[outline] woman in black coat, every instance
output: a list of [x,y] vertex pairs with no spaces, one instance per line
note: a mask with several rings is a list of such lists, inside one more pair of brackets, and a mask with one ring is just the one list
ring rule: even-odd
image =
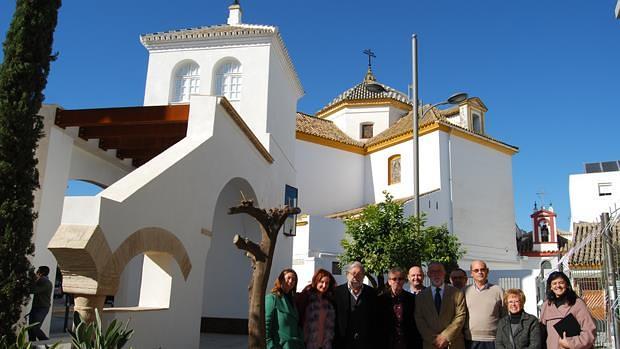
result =
[[521,289],[508,289],[504,295],[504,304],[507,308],[508,314],[498,322],[495,345],[496,349],[541,349],[540,327],[538,319],[533,315],[524,312],[523,308],[525,301],[525,295]]

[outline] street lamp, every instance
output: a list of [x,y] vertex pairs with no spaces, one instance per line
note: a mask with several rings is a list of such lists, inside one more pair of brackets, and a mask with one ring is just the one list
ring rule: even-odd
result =
[[[418,138],[419,134],[418,125],[419,119],[423,118],[429,110],[441,105],[452,105],[459,104],[467,100],[468,96],[466,93],[458,93],[454,94],[444,101],[431,105],[431,107],[424,111],[421,117],[418,116],[418,84],[417,39],[417,34],[412,34],[412,87],[413,111],[412,115],[413,119],[413,123],[412,127],[413,131],[413,138],[414,152],[413,157],[414,179],[414,193],[416,218],[420,219],[419,180],[419,145]],[[368,81],[366,85],[366,89],[371,92],[377,93],[386,92],[386,89],[380,84],[375,81]]]

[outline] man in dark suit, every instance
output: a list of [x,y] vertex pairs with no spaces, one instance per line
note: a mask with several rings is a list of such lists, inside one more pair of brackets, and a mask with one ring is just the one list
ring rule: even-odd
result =
[[451,286],[444,283],[446,274],[444,266],[438,262],[431,262],[428,267],[428,274],[431,281],[431,287],[428,287],[418,295],[416,297],[415,319],[417,327],[422,337],[424,349],[465,349],[463,333],[463,327],[466,316],[466,307],[463,293],[459,290]]
[[403,269],[397,268],[392,268],[388,273],[388,286],[379,297],[379,303],[382,332],[382,348],[391,349],[409,349],[420,348],[422,344],[421,338],[415,323],[414,314],[416,296],[403,290],[403,285],[406,279]]
[[352,262],[347,269],[347,283],[337,287],[335,291],[336,315],[336,334],[335,336],[336,348],[341,349],[369,349],[378,347],[376,344],[379,339],[377,328],[377,295],[375,290],[371,287],[363,284],[364,274],[364,270],[363,265],[359,262]]

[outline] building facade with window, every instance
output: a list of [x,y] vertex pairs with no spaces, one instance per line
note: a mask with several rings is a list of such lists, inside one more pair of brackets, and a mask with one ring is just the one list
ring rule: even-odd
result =
[[592,223],[600,220],[601,214],[605,212],[613,212],[620,208],[620,161],[608,161],[597,163],[590,163],[586,164],[584,173],[569,175],[569,194],[571,214],[571,229],[576,224],[582,222]]
[[[339,274],[338,258],[344,233],[343,218],[359,213],[365,206],[383,200],[385,190],[405,205],[405,214],[413,213],[413,140],[420,144],[420,206],[430,225],[444,225],[459,238],[468,253],[460,263],[466,268],[472,259],[485,259],[493,270],[513,271],[520,269],[514,236],[512,157],[519,149],[485,133],[486,105],[475,97],[446,110],[420,108],[426,115],[420,122],[420,139],[412,140],[412,106],[404,93],[384,84],[386,92],[368,92],[366,85],[377,80],[370,69],[356,85],[337,96],[312,116],[295,110],[304,91],[277,27],[242,23],[240,4],[231,5],[227,24],[146,34],[139,38],[149,54],[143,105],[135,107],[68,110],[46,105],[41,111],[47,127],[38,152],[42,186],[34,204],[40,213],[35,232],[35,264],[61,268],[65,291],[80,296],[87,308],[98,307],[105,296],[114,296],[114,307],[103,311],[105,319],[131,320],[135,331],[131,346],[198,348],[200,330],[246,330],[247,290],[251,269],[247,257],[231,243],[236,233],[258,243],[262,235],[255,221],[244,215],[229,215],[228,209],[249,198],[261,209],[296,203],[303,213],[285,225],[286,235],[278,239],[269,284],[281,269],[292,265],[298,272],[301,289],[319,266]],[[64,189],[72,178],[100,184],[102,191],[93,197],[64,197]]]
[[[382,201],[386,191],[405,205],[406,215],[414,212],[412,115],[410,102],[405,94],[383,83],[386,92],[369,92],[365,86],[378,82],[370,68],[358,84],[346,90],[313,115],[298,113],[296,132],[297,181],[300,192],[299,202],[304,214],[300,219],[293,254],[293,267],[298,269],[301,283],[310,281],[313,271],[320,267],[329,270],[342,250],[338,242],[345,237],[343,219],[359,213],[365,206]],[[461,263],[466,268],[473,259],[485,259],[493,270],[519,270],[521,266],[514,237],[514,210],[512,182],[512,156],[518,152],[518,148],[490,136],[485,129],[485,117],[488,110],[480,98],[472,97],[459,105],[446,109],[428,110],[429,105],[421,107],[419,115],[425,113],[419,124],[420,208],[430,225],[446,225],[450,231],[458,236],[467,252]]]

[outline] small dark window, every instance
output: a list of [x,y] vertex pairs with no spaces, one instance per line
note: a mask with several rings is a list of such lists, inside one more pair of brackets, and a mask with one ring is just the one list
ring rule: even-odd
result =
[[599,192],[599,196],[611,196],[612,194],[612,184],[610,183],[599,183],[598,186]]
[[362,124],[361,127],[361,138],[364,139],[368,139],[373,137],[373,124]]
[[331,270],[332,269],[331,273],[334,275],[342,275],[342,271],[340,265],[341,264],[337,261],[333,261]]

